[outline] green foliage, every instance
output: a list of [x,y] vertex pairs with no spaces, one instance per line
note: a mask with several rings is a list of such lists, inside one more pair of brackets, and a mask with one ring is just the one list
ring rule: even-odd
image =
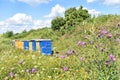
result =
[[98,16],[99,17],[95,19],[97,20],[95,21],[103,23],[104,22],[108,22],[106,21],[114,19],[115,16],[110,14],[108,15],[102,15]]
[[76,24],[78,24],[84,20],[90,17],[90,16],[87,10],[85,8],[84,10],[82,6],[81,5],[79,9],[77,9],[74,7],[75,8],[70,8],[67,10],[65,12],[66,25],[69,27],[70,26],[76,26]]
[[8,31],[2,35],[4,36],[2,37],[9,38],[13,36],[13,32],[12,31]]
[[23,29],[22,33],[26,33],[28,31],[24,30]]
[[29,33],[25,32],[21,32],[23,33],[17,33],[12,36],[12,39],[18,39],[26,37]]
[[81,5],[79,9],[76,9],[75,7],[67,9],[65,12],[65,19],[61,17],[57,17],[52,20],[51,24],[51,28],[55,31],[56,30],[60,30],[61,28],[64,29],[62,28],[67,29],[67,27],[71,27],[74,26],[74,28],[77,24],[78,25],[83,21],[89,18],[90,18],[90,13],[89,15],[88,10],[84,9],[83,8]]
[[64,26],[65,22],[64,18],[60,17],[57,17],[53,19],[51,23],[51,28],[55,31],[56,30],[60,30],[60,28]]
[[65,16],[66,24],[67,26],[71,26],[75,25],[77,16],[77,11],[75,7],[73,8],[69,8],[69,9],[65,11]]

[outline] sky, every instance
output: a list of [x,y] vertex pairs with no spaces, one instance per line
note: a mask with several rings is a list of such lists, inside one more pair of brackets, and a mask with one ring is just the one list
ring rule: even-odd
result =
[[78,8],[83,5],[84,9],[87,9],[90,15],[91,14],[93,16],[97,16],[105,14],[116,14],[120,15],[120,0],[0,0],[0,34],[5,33],[7,31],[13,31],[15,33],[19,33],[23,31],[23,30],[27,30],[28,31],[32,29],[36,29],[46,27],[51,27],[51,20],[57,16],[61,16],[64,17],[64,14],[65,10],[70,9],[68,8],[74,7]]

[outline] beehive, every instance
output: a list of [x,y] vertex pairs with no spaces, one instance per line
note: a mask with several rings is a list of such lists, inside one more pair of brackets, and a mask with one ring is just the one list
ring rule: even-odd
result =
[[39,39],[35,41],[39,42],[39,45],[41,53],[45,55],[52,55],[52,43],[51,39]]
[[32,48],[35,53],[36,51],[36,41],[34,39],[32,42]]
[[29,51],[33,52],[32,51],[32,41],[30,41],[29,44]]
[[15,47],[18,48],[19,42],[19,40],[15,40]]
[[36,51],[39,52],[40,52],[40,42],[38,41],[36,41]]
[[12,42],[12,45],[16,45],[14,46],[17,48],[27,50],[37,52],[35,51],[40,52],[45,55],[52,55],[52,43],[51,39],[35,39],[33,40],[29,40],[31,41],[26,40],[22,41],[20,40],[16,40],[15,39],[14,44]]
[[15,40],[15,47],[21,49],[23,49],[23,41],[19,40]]
[[24,49],[23,41],[19,41],[19,49]]
[[24,50],[29,50],[29,41],[25,40],[23,41],[24,45]]

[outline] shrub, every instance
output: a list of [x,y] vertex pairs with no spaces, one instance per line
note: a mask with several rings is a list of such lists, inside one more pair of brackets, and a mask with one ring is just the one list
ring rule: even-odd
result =
[[2,35],[4,36],[2,37],[9,38],[13,36],[13,32],[12,31],[8,31]]

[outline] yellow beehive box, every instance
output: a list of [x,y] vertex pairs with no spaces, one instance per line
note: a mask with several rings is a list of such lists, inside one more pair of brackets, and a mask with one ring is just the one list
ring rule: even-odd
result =
[[36,48],[37,52],[40,52],[40,42],[38,41],[36,41]]
[[15,40],[15,47],[18,48],[19,46],[19,41],[17,40]]
[[18,41],[18,47],[20,50],[20,41]]
[[33,51],[32,48],[32,41],[30,41],[29,44],[29,51]]
[[21,49],[25,48],[24,47],[23,41],[19,40],[15,40],[15,47]]
[[19,41],[19,47],[20,49],[24,49],[24,46],[23,41]]

